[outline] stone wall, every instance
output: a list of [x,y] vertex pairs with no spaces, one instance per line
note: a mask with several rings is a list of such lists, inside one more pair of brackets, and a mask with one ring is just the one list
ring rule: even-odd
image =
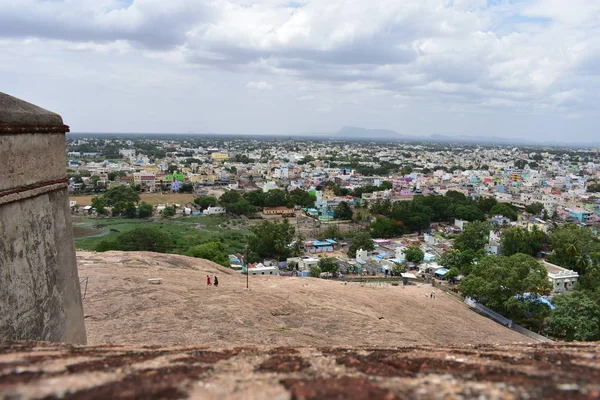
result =
[[82,343],[86,342],[79,280],[77,270],[70,215],[65,163],[65,133],[69,130],[60,116],[0,92],[0,339],[22,339]]

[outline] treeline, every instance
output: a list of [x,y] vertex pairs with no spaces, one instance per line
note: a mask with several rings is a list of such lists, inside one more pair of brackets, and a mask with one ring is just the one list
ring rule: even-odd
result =
[[315,198],[306,191],[298,188],[291,191],[276,189],[265,192],[258,190],[253,191],[243,194],[233,191],[227,191],[218,198],[211,196],[200,196],[193,201],[203,209],[213,206],[219,205],[226,208],[228,212],[234,215],[243,215],[250,216],[257,212],[259,207],[273,207],[284,206],[290,208],[297,206],[305,208],[314,207]]
[[389,200],[382,200],[371,205],[370,209],[373,214],[383,216],[376,219],[371,225],[372,237],[390,238],[404,234],[427,230],[432,222],[449,222],[457,218],[471,222],[476,221],[484,221],[487,215],[502,215],[512,220],[516,220],[518,216],[518,210],[512,205],[505,203],[498,203],[495,199],[490,197],[474,200],[457,191],[449,191],[444,195],[416,196],[410,201],[399,201],[393,203]]

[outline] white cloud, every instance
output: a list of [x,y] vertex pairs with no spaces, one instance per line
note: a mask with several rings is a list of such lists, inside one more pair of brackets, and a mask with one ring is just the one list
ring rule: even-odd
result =
[[272,90],[274,86],[267,82],[263,81],[251,81],[246,84],[246,88],[250,89],[261,90]]
[[[233,81],[253,91],[268,90],[292,101],[321,99],[328,104],[317,109],[324,114],[352,109],[352,115],[359,119],[359,112],[343,99],[350,94],[361,96],[360,105],[371,102],[389,110],[406,104],[419,105],[424,115],[435,106],[445,103],[462,110],[479,108],[492,115],[497,112],[531,112],[556,116],[580,115],[582,109],[597,111],[600,90],[600,47],[595,41],[600,35],[600,2],[590,0],[524,0],[520,1],[452,0],[328,0],[308,0],[292,3],[287,0],[216,0],[209,2],[190,0],[136,0],[126,8],[121,0],[64,0],[60,1],[0,0],[0,44],[7,62],[17,56],[24,58],[0,67],[17,73],[26,59],[44,54],[44,62],[60,63],[66,51],[76,64],[89,54],[105,55],[108,65],[96,65],[98,73],[114,76],[120,62],[136,63],[143,76],[150,76],[164,86],[171,75],[142,71],[171,65],[176,76],[184,69],[192,81],[210,71],[221,82],[219,96],[237,96],[227,83]],[[592,132],[591,112],[586,112],[578,121],[587,121]],[[396,97],[387,104],[379,97],[382,93]],[[42,50],[49,42],[56,51],[53,55]],[[279,99],[278,105],[291,109],[292,104]],[[298,121],[307,121],[306,115],[298,114]],[[82,76],[89,76],[91,72],[81,71]],[[250,80],[260,75],[261,81]],[[405,124],[405,120],[390,123]]]

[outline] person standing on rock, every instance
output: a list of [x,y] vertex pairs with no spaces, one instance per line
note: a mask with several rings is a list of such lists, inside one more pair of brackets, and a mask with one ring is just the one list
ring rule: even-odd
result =
[[217,287],[218,287],[218,279],[216,275],[214,277],[214,286]]
[[207,286],[211,286],[211,279],[209,275],[207,275]]

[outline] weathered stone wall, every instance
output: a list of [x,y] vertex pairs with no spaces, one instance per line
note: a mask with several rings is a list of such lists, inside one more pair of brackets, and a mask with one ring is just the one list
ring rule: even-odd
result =
[[21,339],[84,343],[86,339],[80,290],[71,225],[65,163],[65,134],[68,130],[58,115],[7,95],[0,93],[0,339]]

